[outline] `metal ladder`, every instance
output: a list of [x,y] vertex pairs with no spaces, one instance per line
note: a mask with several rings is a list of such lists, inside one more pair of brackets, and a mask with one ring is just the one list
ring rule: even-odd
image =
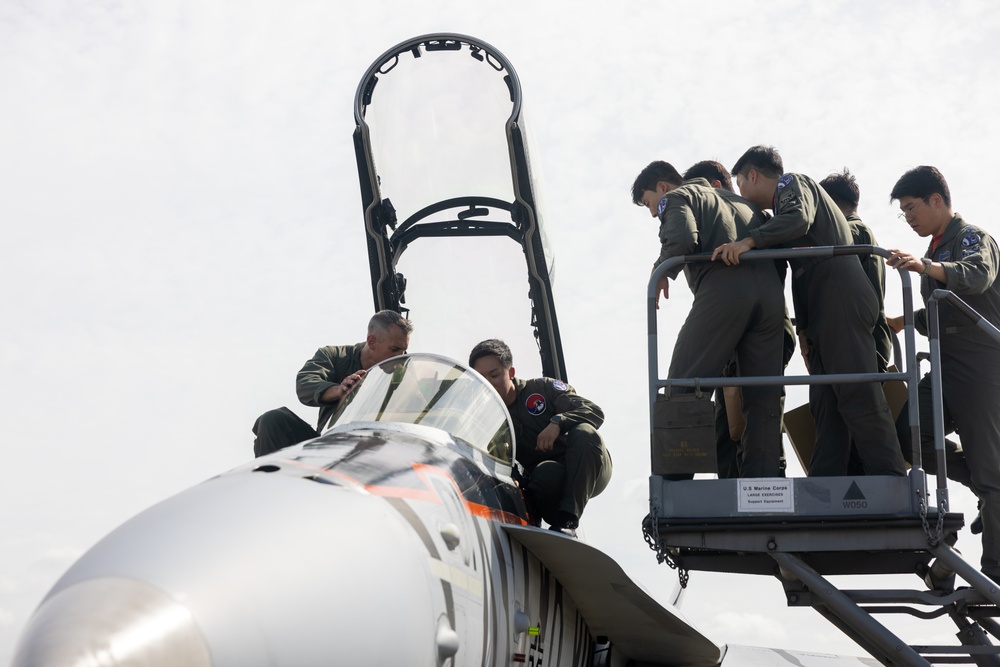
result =
[[[897,380],[907,382],[913,463],[907,477],[868,476],[808,478],[667,480],[659,475],[650,475],[650,513],[643,522],[644,537],[660,561],[677,570],[682,587],[693,570],[772,575],[781,582],[789,606],[811,606],[883,664],[921,666],[945,663],[975,663],[983,667],[1000,667],[1000,647],[993,642],[1000,637],[1000,587],[967,562],[953,546],[964,523],[963,515],[949,512],[942,418],[938,305],[944,299],[999,341],[1000,332],[951,292],[938,289],[928,303],[931,373],[934,405],[937,476],[934,505],[930,505],[927,476],[921,466],[917,386],[920,377],[916,351],[910,273],[900,272],[903,290],[905,370],[894,373],[801,376],[663,379],[659,377],[655,288],[661,277],[678,264],[709,260],[709,254],[669,258],[652,273],[647,290],[650,425],[651,446],[655,435],[654,408],[661,389],[675,387],[708,388],[782,383],[798,385]],[[923,619],[949,616],[958,628],[958,644],[951,646],[908,645],[877,620],[876,615],[907,614]],[[929,590],[839,589],[827,578],[832,575],[878,575],[911,573],[929,582]],[[831,246],[799,249],[751,251],[740,256],[741,261],[876,254],[886,258],[890,253],[876,246]],[[954,590],[954,574],[971,586]]]

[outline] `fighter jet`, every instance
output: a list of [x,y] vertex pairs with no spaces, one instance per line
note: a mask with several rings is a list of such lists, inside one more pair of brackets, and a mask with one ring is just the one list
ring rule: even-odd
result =
[[[875,664],[867,661],[716,644],[672,607],[661,605],[634,583],[611,558],[586,543],[540,527],[518,485],[517,448],[509,412],[489,383],[460,363],[432,354],[411,354],[382,362],[342,401],[330,427],[320,437],[245,464],[161,502],[120,526],[83,555],[52,588],[29,621],[16,650],[13,667],[307,667],[315,665],[466,667],[475,665],[594,666],[656,665],[701,667],[792,662],[801,665]],[[505,236],[520,243],[527,263],[531,319],[545,375],[566,379],[551,287],[551,259],[544,238],[520,111],[520,87],[510,63],[492,46],[464,35],[422,36],[395,46],[372,64],[357,90],[355,138],[375,307],[403,310],[406,281],[396,267],[402,251],[417,238],[451,236]],[[457,140],[447,145],[433,132],[431,149],[412,140],[426,129],[447,128]],[[377,94],[420,93],[413,104],[371,105]],[[466,122],[443,122],[430,106],[458,111]],[[471,101],[502,100],[493,113],[472,111]],[[404,62],[436,65],[388,82],[405,69]],[[480,83],[464,85],[451,64]],[[492,119],[495,133],[476,124]]]
[[15,653],[14,666],[297,666],[340,664],[365,665],[715,665],[723,650],[671,609],[662,607],[634,584],[610,558],[584,543],[537,526],[514,479],[514,442],[509,414],[495,391],[478,374],[444,357],[417,354],[391,359],[374,368],[340,408],[334,426],[318,438],[246,464],[163,501],[122,525],[87,552],[53,587],[32,618]]

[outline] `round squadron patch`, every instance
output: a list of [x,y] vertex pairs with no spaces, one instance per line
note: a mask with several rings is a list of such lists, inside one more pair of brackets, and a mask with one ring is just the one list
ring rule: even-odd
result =
[[545,399],[541,394],[533,393],[525,400],[525,407],[530,414],[537,416],[543,414],[546,408],[546,403]]
[[777,185],[777,189],[782,189],[792,182],[792,178],[793,178],[791,174],[784,174],[779,178]]
[[973,231],[973,232],[967,234],[963,238],[961,243],[963,247],[971,247],[980,243],[981,239],[979,235]]
[[662,215],[668,206],[668,200],[666,194],[659,200],[658,207],[658,215]]
[[951,261],[951,254],[950,250],[943,250],[938,257],[938,261],[942,262],[946,262]]
[[559,380],[553,380],[552,385],[556,390],[561,391],[566,391],[568,388],[566,384]]

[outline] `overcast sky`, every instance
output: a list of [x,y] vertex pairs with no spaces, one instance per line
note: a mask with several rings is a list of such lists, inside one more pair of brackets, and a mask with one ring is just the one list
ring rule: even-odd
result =
[[[603,432],[615,460],[614,480],[583,517],[585,539],[610,553],[656,597],[666,599],[677,579],[645,546],[639,526],[648,508],[645,285],[657,249],[656,222],[629,200],[634,175],[652,159],[666,159],[682,170],[701,159],[718,159],[729,167],[751,144],[774,144],[788,169],[818,178],[850,166],[862,188],[861,213],[882,245],[921,253],[927,245],[898,220],[887,195],[902,172],[921,164],[937,165],[948,178],[956,211],[994,233],[997,127],[1000,15],[991,2],[748,1],[703,3],[510,2],[506,3],[293,0],[121,1],[0,0],[0,332],[0,664],[6,664],[21,628],[44,594],[74,558],[137,511],[252,457],[251,425],[259,412],[286,403],[311,421],[314,412],[294,402],[293,375],[318,346],[360,341],[372,304],[353,145],[353,98],[360,77],[379,54],[404,39],[430,32],[469,33],[497,47],[520,76],[558,269],[555,290],[570,382],[608,413]],[[716,641],[857,654],[859,649],[810,609],[787,609],[777,580],[694,573],[682,609]],[[509,317],[484,298],[479,319],[433,321],[413,302],[413,349],[463,358],[475,341],[507,328]],[[686,287],[678,283],[660,314],[664,355],[691,301]],[[455,245],[441,270],[474,278],[485,250]],[[521,376],[538,372],[530,349],[514,350]],[[958,547],[977,564],[980,542],[964,530]],[[887,312],[902,312],[898,278],[890,276]],[[975,513],[972,497],[953,489],[953,509]],[[450,349],[428,348],[445,327],[454,333]],[[509,273],[522,290],[524,270],[515,262]],[[934,626],[946,643],[955,632],[946,622]]]

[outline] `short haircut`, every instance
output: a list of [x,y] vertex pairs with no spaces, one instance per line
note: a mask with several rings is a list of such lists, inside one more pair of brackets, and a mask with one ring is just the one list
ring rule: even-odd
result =
[[724,188],[732,192],[733,186],[730,173],[720,162],[712,160],[705,160],[692,165],[683,175],[684,180],[690,180],[696,178],[704,178],[710,182],[719,180]]
[[479,343],[472,349],[469,359],[469,366],[472,367],[477,360],[483,357],[490,356],[496,356],[504,368],[510,369],[513,364],[513,358],[510,349],[505,342],[499,339],[488,339]]
[[403,317],[400,313],[389,309],[379,311],[373,315],[368,324],[368,335],[377,333],[384,334],[390,331],[390,327],[395,326],[401,329],[404,333],[409,334],[413,331],[413,326],[411,322]]
[[940,194],[946,206],[951,207],[951,200],[949,187],[944,177],[938,169],[932,166],[919,166],[908,171],[897,181],[890,194],[890,201],[899,199],[905,196],[911,196],[926,199],[934,194]]
[[860,191],[855,176],[845,167],[841,173],[832,173],[821,181],[820,185],[840,207],[856,211],[860,200]]
[[657,183],[664,182],[677,186],[683,184],[683,179],[675,168],[669,163],[662,161],[654,161],[645,167],[636,178],[633,184],[631,193],[633,202],[637,205],[642,205],[643,191],[655,191]]
[[784,172],[782,159],[776,148],[769,146],[759,145],[750,148],[739,158],[730,172],[734,175],[738,175],[752,168],[769,178],[779,178]]

